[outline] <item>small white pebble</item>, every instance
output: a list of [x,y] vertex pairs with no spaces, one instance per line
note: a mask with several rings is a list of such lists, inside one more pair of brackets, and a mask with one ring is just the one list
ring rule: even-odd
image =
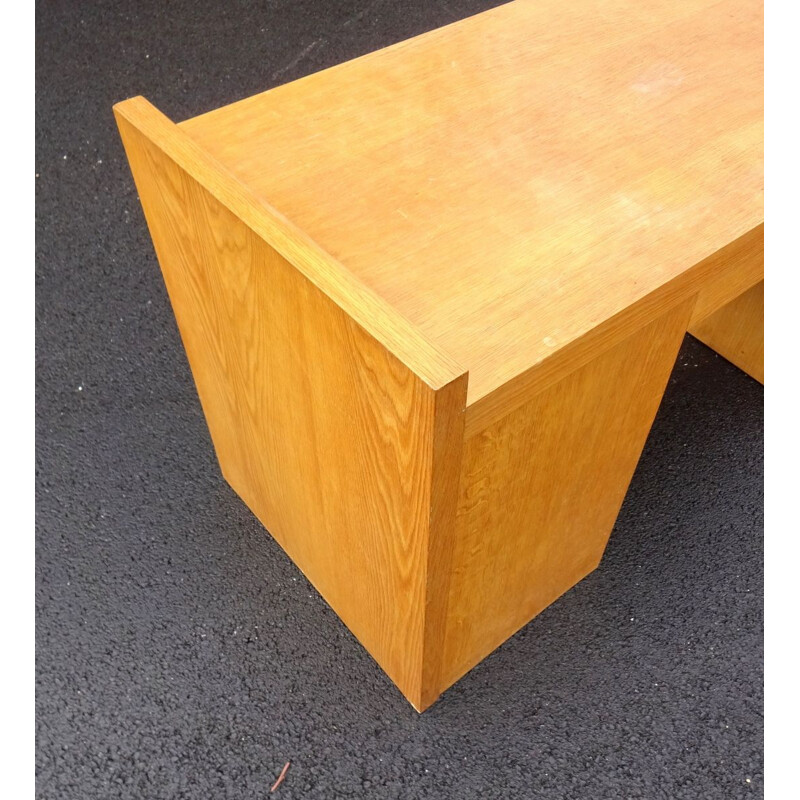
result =
[[77,391],[81,392],[83,389],[83,388],[80,384],[77,388]]
[[63,160],[67,160],[67,156],[66,153],[63,157]]
[[98,159],[97,164],[103,164],[102,159]]
[[751,784],[751,779],[746,777],[745,782],[749,784],[750,782]]

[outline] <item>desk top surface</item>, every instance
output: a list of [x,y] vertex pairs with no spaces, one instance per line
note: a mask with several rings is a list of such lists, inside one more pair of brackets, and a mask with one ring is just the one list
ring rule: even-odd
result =
[[762,9],[758,0],[601,1],[519,0],[184,122],[182,128],[252,190],[303,231],[470,371],[469,402],[474,402],[763,222]]

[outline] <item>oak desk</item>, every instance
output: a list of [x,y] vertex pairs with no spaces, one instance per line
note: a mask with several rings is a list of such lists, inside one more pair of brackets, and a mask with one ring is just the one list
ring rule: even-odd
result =
[[416,708],[421,709],[530,619],[598,565],[687,329],[763,382],[762,11],[758,1],[517,1],[175,125],[141,97],[116,105],[117,119],[219,460],[230,483]]

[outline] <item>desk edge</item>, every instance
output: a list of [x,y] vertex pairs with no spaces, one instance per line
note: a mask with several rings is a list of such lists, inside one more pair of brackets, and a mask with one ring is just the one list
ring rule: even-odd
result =
[[142,96],[137,96],[116,104],[113,109],[116,116],[125,120],[159,148],[164,154],[203,186],[257,235],[264,240],[427,385],[436,391],[467,374],[467,370],[390,305],[365,285],[349,270],[291,222],[259,197],[200,146],[183,130]]

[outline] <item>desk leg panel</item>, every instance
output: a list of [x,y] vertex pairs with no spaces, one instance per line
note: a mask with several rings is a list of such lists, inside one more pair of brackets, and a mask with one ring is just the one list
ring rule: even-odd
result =
[[[442,636],[457,497],[467,383],[467,373],[433,389],[364,330],[346,312],[242,221],[136,125],[120,114],[119,126],[220,465],[227,480],[415,707],[422,709],[437,696]],[[151,127],[171,137],[170,123],[156,120]]]
[[764,281],[762,280],[748,290],[700,321],[692,323],[688,330],[695,337],[758,381],[764,384]]
[[526,404],[467,439],[464,449],[445,645],[442,689],[451,684],[598,565],[647,437],[684,336],[695,299],[691,298],[532,398]]

